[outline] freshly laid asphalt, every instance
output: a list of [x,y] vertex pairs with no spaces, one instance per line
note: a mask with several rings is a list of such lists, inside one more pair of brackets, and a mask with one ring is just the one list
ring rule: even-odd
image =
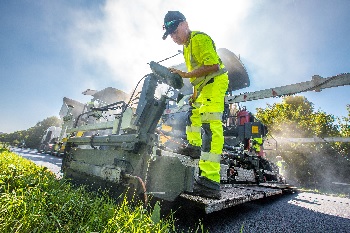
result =
[[[203,225],[211,232],[269,232],[276,232],[288,233],[293,232],[302,233],[313,232],[326,233],[330,232],[339,233],[350,233],[350,199],[305,192],[298,193],[290,194],[274,197],[264,200],[256,201],[247,203],[205,216],[202,220]],[[183,229],[190,226],[185,220],[181,220],[181,225]]]

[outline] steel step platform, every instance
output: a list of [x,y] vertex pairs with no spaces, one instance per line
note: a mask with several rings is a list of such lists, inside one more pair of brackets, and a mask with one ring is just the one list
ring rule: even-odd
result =
[[[207,214],[234,206],[248,202],[264,198],[271,196],[282,194],[283,190],[276,184],[263,183],[263,185],[253,185],[221,184],[221,199],[217,200],[204,197],[196,196],[189,194],[184,193],[179,196],[184,201],[188,202],[201,209]],[[287,187],[288,185],[283,184],[283,187]]]

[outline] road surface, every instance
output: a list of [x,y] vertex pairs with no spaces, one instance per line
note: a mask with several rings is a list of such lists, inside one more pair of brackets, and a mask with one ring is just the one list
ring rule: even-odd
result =
[[54,156],[47,154],[38,153],[37,150],[26,149],[16,148],[10,148],[11,151],[20,155],[23,157],[32,161],[38,165],[44,166],[51,170],[52,172],[56,174],[57,177],[62,177],[61,168],[62,163],[62,159],[63,158]]

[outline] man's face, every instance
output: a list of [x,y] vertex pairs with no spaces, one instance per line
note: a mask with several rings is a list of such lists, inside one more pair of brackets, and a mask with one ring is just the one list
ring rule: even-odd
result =
[[188,29],[186,21],[184,21],[180,23],[175,31],[171,34],[170,35],[174,42],[178,44],[178,45],[182,45],[186,43],[188,36]]

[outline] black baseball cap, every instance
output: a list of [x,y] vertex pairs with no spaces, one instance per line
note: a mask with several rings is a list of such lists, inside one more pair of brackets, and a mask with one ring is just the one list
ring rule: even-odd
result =
[[162,38],[163,38],[164,41],[170,33],[171,34],[176,30],[178,26],[182,21],[186,21],[186,19],[184,15],[178,11],[168,11],[164,18],[164,22],[163,29],[166,30]]

